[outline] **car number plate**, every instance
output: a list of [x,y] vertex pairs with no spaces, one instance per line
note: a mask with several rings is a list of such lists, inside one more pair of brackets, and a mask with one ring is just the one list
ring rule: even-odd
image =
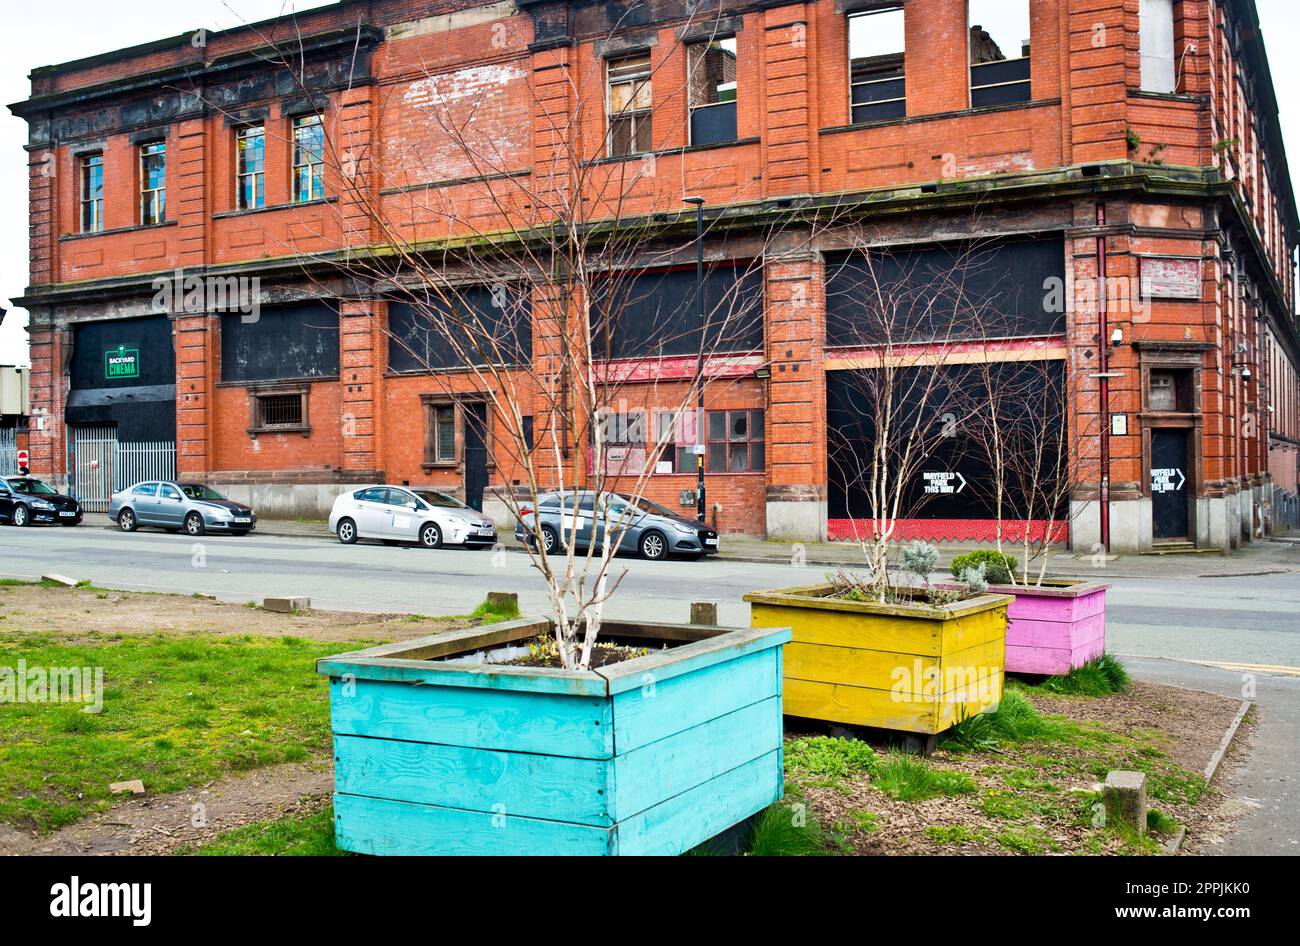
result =
[[246,524],[251,522],[251,519],[247,517],[236,517],[232,520],[236,523],[241,524]]
[[75,516],[75,512],[71,511],[60,511],[59,514],[60,517],[64,517],[71,518]]
[[716,536],[711,538],[705,538],[705,544],[709,546],[716,546],[719,544],[719,540]]
[[494,529],[490,527],[483,527],[478,529],[478,534],[481,536],[490,536],[494,535]]

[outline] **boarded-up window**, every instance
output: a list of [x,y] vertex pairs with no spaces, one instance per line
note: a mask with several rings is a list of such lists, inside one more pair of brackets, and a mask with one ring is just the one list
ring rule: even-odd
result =
[[1064,362],[1008,362],[987,366],[963,365],[898,369],[887,385],[871,380],[871,370],[827,372],[827,422],[828,508],[831,519],[870,518],[873,507],[870,493],[875,422],[884,413],[874,399],[892,393],[891,429],[896,437],[917,433],[917,455],[927,458],[906,484],[900,508],[907,518],[976,520],[997,519],[997,480],[988,449],[987,382],[997,391],[1016,391],[1017,397],[994,398],[1003,459],[1004,517],[1012,520],[1031,512],[1034,519],[1063,518],[1069,510],[1046,508],[1057,495],[1055,480],[1062,471],[1060,453],[1065,417]]
[[339,371],[339,313],[331,304],[316,302],[261,310],[256,317],[235,313],[222,314],[221,379],[227,382],[253,382],[337,376]]
[[420,302],[394,301],[389,304],[388,367],[393,372],[414,373],[466,367],[472,365],[528,365],[532,360],[531,296],[527,288],[502,284],[494,286],[473,286],[448,289],[440,295],[432,293]]
[[1166,93],[1176,92],[1174,9],[1172,0],[1141,0],[1139,9],[1140,25],[1141,87],[1143,91]]
[[704,317],[700,319],[695,268],[679,269],[634,275],[620,274],[593,286],[592,322],[594,357],[598,359],[698,355],[702,345],[705,353],[741,353],[761,350],[763,341],[763,295],[761,271],[757,267],[723,266],[706,270],[703,289]]
[[1064,246],[1061,238],[974,246],[959,244],[934,247],[887,249],[831,255],[826,262],[826,293],[827,345],[862,346],[887,343],[921,343],[959,337],[1014,337],[1054,335],[1065,331]]

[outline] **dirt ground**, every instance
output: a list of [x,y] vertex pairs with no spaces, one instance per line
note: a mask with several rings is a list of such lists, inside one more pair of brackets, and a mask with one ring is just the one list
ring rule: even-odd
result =
[[[866,778],[849,780],[835,786],[809,787],[805,792],[811,809],[823,824],[840,826],[843,847],[856,854],[1014,854],[1018,843],[1032,844],[1034,853],[1120,853],[1124,846],[1118,837],[1102,837],[1078,812],[1092,793],[1100,791],[1100,773],[1087,770],[1097,759],[1097,750],[1059,743],[1027,744],[1006,746],[994,754],[937,751],[932,761],[939,768],[967,773],[979,787],[976,793],[911,802],[896,801],[874,788]],[[1202,776],[1240,704],[1213,694],[1148,683],[1133,683],[1126,694],[1097,698],[1032,695],[1030,699],[1041,713],[1056,714],[1124,736],[1140,734],[1162,763]],[[1245,739],[1240,731],[1231,754],[1198,802],[1149,798],[1149,805],[1176,819],[1187,829],[1179,854],[1194,853],[1228,829],[1240,812],[1234,802],[1217,790]],[[1029,801],[1027,812],[1004,822],[990,816],[982,802],[1009,793]],[[1011,773],[1026,773],[1040,785],[1008,788]],[[961,836],[939,840],[929,830],[939,825]],[[868,830],[853,830],[865,811],[875,815]]]
[[385,615],[342,612],[308,611],[295,614],[279,614],[244,605],[220,603],[210,598],[99,590],[88,588],[66,589],[35,586],[0,586],[0,632],[49,633],[69,642],[103,636],[166,633],[186,634],[292,636],[321,641],[399,641],[474,625],[472,620],[450,620],[397,614]]
[[183,845],[200,843],[228,830],[250,823],[271,820],[320,807],[333,790],[333,770],[328,758],[307,762],[271,766],[243,776],[227,776],[201,787],[169,795],[135,797],[82,822],[47,834],[0,825],[0,856],[23,855],[157,855],[171,853]]

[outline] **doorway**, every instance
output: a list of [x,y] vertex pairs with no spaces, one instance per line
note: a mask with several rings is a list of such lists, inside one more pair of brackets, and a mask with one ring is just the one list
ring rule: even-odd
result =
[[1150,481],[1153,514],[1153,539],[1158,540],[1189,540],[1188,467],[1188,431],[1184,429],[1155,428],[1151,433],[1151,458]]
[[464,404],[464,466],[465,504],[482,513],[484,496],[488,479],[487,446],[488,415],[486,402],[470,402]]

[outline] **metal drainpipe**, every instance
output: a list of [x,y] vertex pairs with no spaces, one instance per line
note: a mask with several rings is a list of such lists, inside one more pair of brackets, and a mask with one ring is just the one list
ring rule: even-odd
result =
[[[1098,351],[1100,428],[1101,473],[1100,494],[1100,538],[1103,549],[1107,554],[1110,550],[1110,434],[1108,362],[1109,340],[1106,279],[1107,273],[1106,239],[1104,234],[1098,234],[1097,241]],[[1099,203],[1096,210],[1096,221],[1098,228],[1106,225],[1105,204]]]

